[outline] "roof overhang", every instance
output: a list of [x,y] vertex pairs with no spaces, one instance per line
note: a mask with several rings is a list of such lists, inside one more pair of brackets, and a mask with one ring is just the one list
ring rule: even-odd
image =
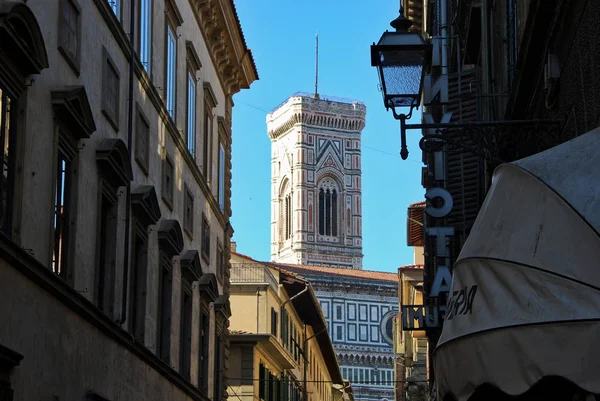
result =
[[328,332],[326,319],[324,318],[320,304],[312,288],[308,282],[296,274],[279,268],[280,274],[280,281],[283,285],[285,290],[290,298],[298,294],[308,286],[308,292],[299,296],[292,301],[299,316],[302,321],[311,326],[327,367],[333,383],[343,384],[343,380],[336,355]]
[[295,366],[295,362],[279,342],[276,337],[270,334],[230,334],[230,343],[233,345],[255,345],[259,344],[265,351],[270,356],[279,364],[282,369],[293,369]]

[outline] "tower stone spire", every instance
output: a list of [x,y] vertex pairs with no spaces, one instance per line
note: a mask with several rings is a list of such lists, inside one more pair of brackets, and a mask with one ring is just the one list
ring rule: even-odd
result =
[[362,207],[361,184],[361,133],[365,123],[366,107],[361,101],[325,96],[316,97],[308,93],[296,93],[267,115],[267,130],[272,143],[271,240],[271,260],[276,262],[362,269]]

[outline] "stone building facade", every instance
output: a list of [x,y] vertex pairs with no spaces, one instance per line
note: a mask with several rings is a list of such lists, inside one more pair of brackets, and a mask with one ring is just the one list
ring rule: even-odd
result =
[[361,132],[365,124],[366,107],[359,101],[300,93],[296,93],[267,115],[267,130],[272,143],[271,218],[271,260],[286,263],[342,267],[356,269],[362,268]]
[[268,401],[338,401],[349,397],[331,340],[327,333],[327,324],[312,285],[303,277],[288,270],[232,252],[231,269],[231,299],[232,316],[230,328],[232,332],[231,341],[230,398],[239,397],[239,401],[263,400]]
[[0,399],[120,399],[221,400],[225,397],[228,348],[230,215],[232,95],[258,79],[232,0],[114,0],[0,1],[0,131],[4,174],[0,186],[0,317]]
[[393,350],[394,330],[394,320],[398,313],[398,274],[363,270],[356,270],[316,266],[274,264],[307,278],[314,288],[327,322],[328,329],[342,372],[343,377],[352,383],[354,399],[364,401],[390,401],[394,400],[395,366],[395,356]]
[[[409,205],[407,212],[407,245],[413,248],[414,262],[412,266],[399,267],[398,272],[398,283],[399,313],[396,319],[394,333],[394,352],[396,356],[395,370],[397,378],[395,392],[395,401],[426,401],[429,379],[428,343],[425,331],[409,312],[417,306],[423,305],[423,288],[424,234],[423,230],[426,201],[421,201]],[[408,328],[417,328],[412,331]]]

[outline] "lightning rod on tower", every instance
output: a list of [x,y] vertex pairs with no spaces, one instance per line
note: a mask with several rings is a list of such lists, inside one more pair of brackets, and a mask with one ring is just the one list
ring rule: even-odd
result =
[[318,88],[318,32],[316,35],[316,49],[315,68],[315,91],[313,97],[313,98],[318,99],[319,99]]

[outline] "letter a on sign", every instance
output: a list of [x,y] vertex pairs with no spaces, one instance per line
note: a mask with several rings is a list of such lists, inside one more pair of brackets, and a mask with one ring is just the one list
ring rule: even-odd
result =
[[429,296],[432,297],[437,297],[440,292],[450,292],[452,279],[448,266],[438,266],[436,274],[431,289]]

